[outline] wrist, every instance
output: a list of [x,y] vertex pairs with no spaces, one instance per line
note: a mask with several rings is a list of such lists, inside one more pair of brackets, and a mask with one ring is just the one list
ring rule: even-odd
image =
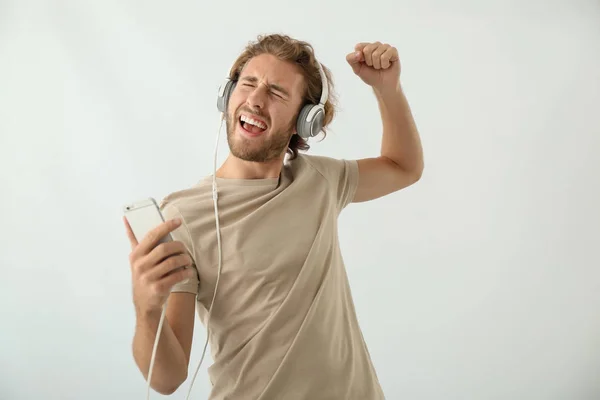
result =
[[373,91],[378,98],[384,99],[388,98],[392,96],[397,96],[402,94],[403,90],[400,82],[399,82],[395,85],[391,85],[380,87],[372,87]]
[[158,321],[162,313],[162,308],[150,307],[141,307],[136,305],[135,308],[136,318],[141,321]]

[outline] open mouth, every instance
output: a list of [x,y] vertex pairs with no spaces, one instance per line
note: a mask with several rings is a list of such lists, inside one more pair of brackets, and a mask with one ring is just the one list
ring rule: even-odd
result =
[[251,135],[259,135],[266,131],[267,125],[262,121],[242,114],[239,118],[240,125],[244,131]]

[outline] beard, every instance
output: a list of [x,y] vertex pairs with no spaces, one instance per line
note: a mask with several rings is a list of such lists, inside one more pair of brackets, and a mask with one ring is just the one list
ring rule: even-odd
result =
[[[247,138],[236,134],[236,132],[241,111],[245,111],[252,115],[251,111],[239,109],[234,115],[228,114],[227,121],[227,140],[231,153],[236,157],[243,160],[253,162],[266,162],[274,160],[282,156],[288,146],[293,133],[295,122],[294,118],[287,126],[282,129],[274,130],[267,135],[266,133],[256,138]],[[273,130],[273,127],[268,128]],[[261,116],[254,113],[254,115]]]

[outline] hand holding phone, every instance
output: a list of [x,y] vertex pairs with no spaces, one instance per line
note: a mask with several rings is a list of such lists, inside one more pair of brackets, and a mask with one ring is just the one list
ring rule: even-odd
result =
[[[181,220],[172,220],[164,221],[156,204],[152,199],[151,208],[146,204],[143,218],[139,212],[130,222],[125,215],[124,221],[131,248],[129,259],[132,274],[133,298],[136,312],[144,314],[153,312],[160,313],[173,285],[179,282],[194,276],[195,270],[186,267],[194,264],[182,242],[172,240],[170,234],[181,225]],[[153,227],[146,232],[140,226],[149,228],[151,223]],[[131,213],[139,208],[130,206]],[[150,217],[147,213],[154,213]],[[132,226],[131,221],[135,221]]]

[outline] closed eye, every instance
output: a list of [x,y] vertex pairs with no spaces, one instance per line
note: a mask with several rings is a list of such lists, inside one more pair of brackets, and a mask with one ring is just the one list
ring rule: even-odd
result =
[[[280,99],[285,100],[289,98],[291,93],[287,90],[278,84],[274,83],[269,85],[270,93]],[[245,76],[240,78],[241,83],[243,87],[251,88],[255,88],[257,86],[258,80],[256,77],[250,76]]]

